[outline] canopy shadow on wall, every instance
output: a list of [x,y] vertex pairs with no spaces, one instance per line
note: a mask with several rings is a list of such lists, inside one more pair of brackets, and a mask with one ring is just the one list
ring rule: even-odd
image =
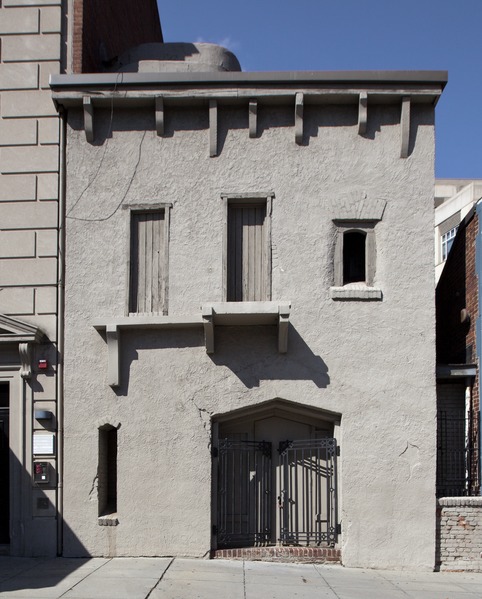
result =
[[214,364],[228,367],[243,383],[248,388],[258,387],[261,380],[310,380],[319,388],[326,388],[330,383],[327,365],[322,358],[314,353],[290,322],[288,336],[288,352],[284,354],[276,353],[277,335],[276,327],[217,327],[216,352],[209,356]]

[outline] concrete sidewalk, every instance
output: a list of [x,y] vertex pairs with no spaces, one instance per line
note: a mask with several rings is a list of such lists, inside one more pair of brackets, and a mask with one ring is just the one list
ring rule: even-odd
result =
[[482,574],[460,573],[402,572],[350,569],[334,565],[310,564],[282,564],[278,563],[160,558],[31,559],[27,558],[0,557],[0,597],[31,599],[53,598],[78,599],[208,599],[216,598],[241,599],[398,599],[480,599],[482,595]]

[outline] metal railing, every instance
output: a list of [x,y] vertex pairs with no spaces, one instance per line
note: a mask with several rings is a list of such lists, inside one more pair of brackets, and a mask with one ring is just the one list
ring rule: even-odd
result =
[[437,414],[437,484],[436,491],[438,497],[478,495],[480,486],[479,463],[479,442],[478,435],[480,419],[479,414],[474,414],[470,412],[466,414],[460,410],[439,410]]

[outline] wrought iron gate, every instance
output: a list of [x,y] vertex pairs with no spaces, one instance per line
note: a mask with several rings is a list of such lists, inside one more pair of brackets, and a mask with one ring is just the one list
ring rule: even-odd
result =
[[280,539],[283,544],[296,545],[334,545],[337,537],[336,466],[337,449],[336,440],[331,437],[311,440],[288,441],[280,443],[279,452],[280,456],[279,483],[280,494],[278,498],[279,503],[281,528]]
[[[326,438],[292,441],[284,441],[279,444],[277,459],[272,460],[272,442],[243,440],[228,438],[221,440],[215,455],[218,459],[218,519],[216,529],[219,547],[246,547],[272,544],[278,542],[287,545],[334,545],[338,534],[336,474],[337,443],[334,438]],[[275,503],[278,499],[278,526],[276,527]],[[273,486],[277,487],[277,496],[273,492]]]
[[255,546],[267,544],[271,537],[271,492],[272,469],[271,465],[272,443],[251,441],[224,439],[219,441],[218,489],[218,542],[220,546]]

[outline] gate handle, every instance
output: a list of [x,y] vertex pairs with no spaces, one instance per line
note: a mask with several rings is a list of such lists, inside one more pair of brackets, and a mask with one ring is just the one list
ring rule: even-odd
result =
[[284,507],[284,503],[282,502],[281,495],[279,495],[277,499],[278,499],[278,504],[280,509],[283,509]]

